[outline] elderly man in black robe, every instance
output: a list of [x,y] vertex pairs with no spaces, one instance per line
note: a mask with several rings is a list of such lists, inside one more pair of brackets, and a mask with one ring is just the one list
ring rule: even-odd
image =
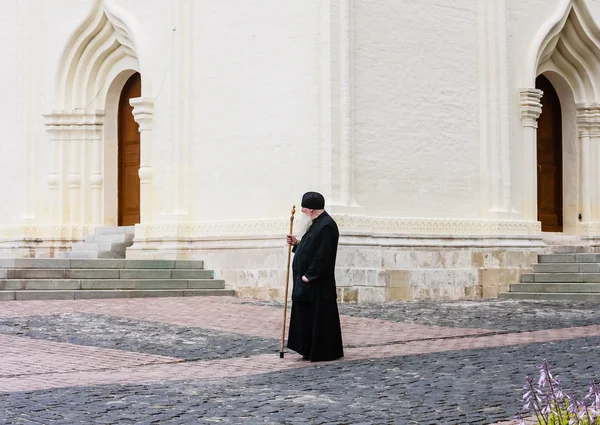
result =
[[300,241],[293,235],[287,235],[287,243],[293,246],[294,258],[292,265],[293,275],[292,306],[287,347],[303,355],[303,360],[318,361],[329,361],[343,357],[343,348],[340,321],[337,303],[336,281],[334,276],[339,233],[337,224],[324,209],[325,203],[324,197],[316,192],[307,192],[302,199],[302,213],[309,217],[312,223]]

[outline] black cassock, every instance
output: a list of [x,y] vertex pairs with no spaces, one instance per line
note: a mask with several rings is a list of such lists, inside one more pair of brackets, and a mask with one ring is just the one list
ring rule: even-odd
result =
[[[315,219],[303,237],[292,249],[295,254],[292,265],[293,275],[293,285],[291,315],[287,348],[299,353],[306,359],[313,361],[327,361],[343,357],[343,347],[340,322],[337,303],[337,295],[335,277],[335,266],[339,233],[337,225],[333,219],[327,212],[323,212],[320,216]],[[302,275],[308,279],[308,284],[302,280]]]

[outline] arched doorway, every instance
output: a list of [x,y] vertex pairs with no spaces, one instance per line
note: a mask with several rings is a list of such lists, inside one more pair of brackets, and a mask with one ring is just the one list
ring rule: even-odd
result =
[[128,100],[141,96],[141,79],[140,74],[136,72],[126,81],[119,100],[118,117],[118,226],[129,226],[140,223],[140,181],[138,173],[140,166],[140,134],[132,113],[133,109]]
[[559,97],[554,87],[545,76],[541,75],[536,78],[536,88],[543,91],[542,104],[542,112],[538,121],[537,136],[537,193],[538,219],[541,223],[542,231],[549,232],[563,232],[563,176],[562,167],[563,163],[562,152],[562,115]]

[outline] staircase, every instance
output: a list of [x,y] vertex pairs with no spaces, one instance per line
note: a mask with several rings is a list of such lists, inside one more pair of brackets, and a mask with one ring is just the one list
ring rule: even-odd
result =
[[73,244],[70,251],[59,254],[59,258],[84,259],[122,259],[126,258],[125,252],[127,247],[133,245],[134,230],[134,226],[122,226],[118,227],[100,227],[95,229],[95,234],[86,237],[84,242]]
[[[225,289],[224,280],[215,280],[213,271],[204,269],[203,261],[171,260],[137,260],[115,259],[79,259],[73,257],[61,259],[0,259],[0,301],[17,300],[29,300],[115,298],[154,297],[165,297],[234,295],[234,291]],[[98,255],[109,255],[105,252],[115,252],[112,247],[108,250],[101,244],[108,243],[128,244],[129,234],[130,233],[114,233],[122,236],[123,242],[89,242],[97,245],[99,249],[88,251]],[[103,237],[108,234],[100,232],[93,237]]]
[[508,292],[499,294],[499,298],[504,299],[529,300],[567,300],[600,301],[600,254],[588,253],[581,253],[575,250],[575,252],[556,254],[542,254],[538,256],[539,263],[533,266],[533,273],[523,274],[520,283],[511,284]]

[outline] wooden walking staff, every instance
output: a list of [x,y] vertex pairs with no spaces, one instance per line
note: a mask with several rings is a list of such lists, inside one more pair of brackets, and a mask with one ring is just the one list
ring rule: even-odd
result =
[[[281,343],[280,354],[280,358],[284,358],[284,345],[286,325],[287,303],[288,294],[289,278],[290,265],[291,253],[292,246],[288,245],[287,267],[286,272],[285,292],[284,303],[283,322]],[[294,205],[291,212],[290,222],[290,226],[289,235],[292,235],[293,231],[293,224],[295,212],[295,205]]]

